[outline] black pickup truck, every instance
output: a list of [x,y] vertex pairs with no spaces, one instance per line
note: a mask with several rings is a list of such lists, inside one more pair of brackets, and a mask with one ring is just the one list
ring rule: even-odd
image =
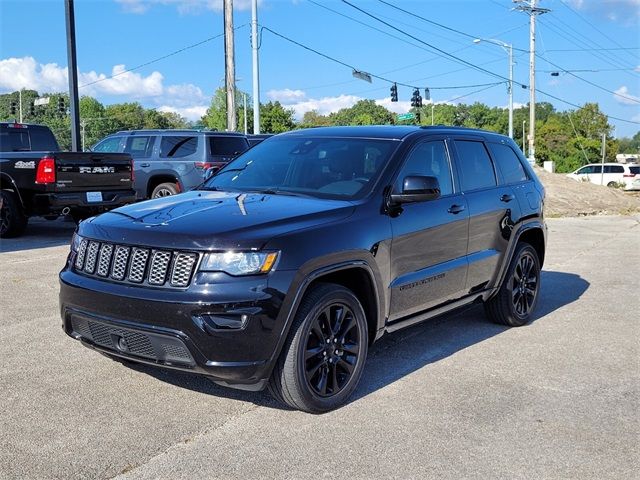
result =
[[111,153],[92,153],[60,152],[56,139],[48,126],[1,122],[0,127],[0,238],[20,236],[24,231],[29,217],[42,216],[48,219],[54,219],[61,215],[70,215],[76,220],[135,201],[132,160],[129,154]]

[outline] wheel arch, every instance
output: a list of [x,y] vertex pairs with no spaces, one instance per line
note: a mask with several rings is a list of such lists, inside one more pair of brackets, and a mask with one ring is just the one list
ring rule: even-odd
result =
[[10,190],[14,191],[17,197],[22,208],[24,209],[25,205],[21,194],[15,182],[11,176],[4,172],[0,172],[0,189],[5,190]]
[[178,187],[179,191],[183,191],[183,187],[177,175],[164,173],[152,175],[149,179],[147,183],[146,192],[146,197],[150,198],[153,191],[157,186],[163,183],[175,183]]

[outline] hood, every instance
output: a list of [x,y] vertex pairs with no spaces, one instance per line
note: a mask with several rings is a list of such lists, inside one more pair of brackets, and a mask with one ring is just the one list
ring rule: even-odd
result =
[[249,193],[204,191],[192,191],[181,194],[142,202],[121,207],[81,223],[79,230],[80,235],[111,242],[155,247],[189,249],[237,249],[260,248],[271,238],[278,235],[343,219],[351,215],[355,207],[351,202],[281,195]]

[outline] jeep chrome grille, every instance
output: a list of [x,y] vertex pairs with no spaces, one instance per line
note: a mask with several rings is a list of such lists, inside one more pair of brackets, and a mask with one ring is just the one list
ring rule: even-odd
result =
[[198,253],[188,252],[150,249],[138,247],[131,247],[83,239],[79,247],[74,264],[76,271],[81,273],[113,280],[120,282],[182,288],[187,287],[192,279],[199,257]]

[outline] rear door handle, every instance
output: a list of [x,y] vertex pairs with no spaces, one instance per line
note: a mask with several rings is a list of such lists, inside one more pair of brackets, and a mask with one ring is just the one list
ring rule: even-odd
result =
[[453,214],[457,214],[465,210],[465,209],[464,205],[460,205],[454,204],[448,210],[448,212]]
[[143,163],[138,166],[142,167],[150,167],[150,163]]
[[504,194],[500,197],[500,201],[507,203],[515,199],[515,196],[512,194]]

